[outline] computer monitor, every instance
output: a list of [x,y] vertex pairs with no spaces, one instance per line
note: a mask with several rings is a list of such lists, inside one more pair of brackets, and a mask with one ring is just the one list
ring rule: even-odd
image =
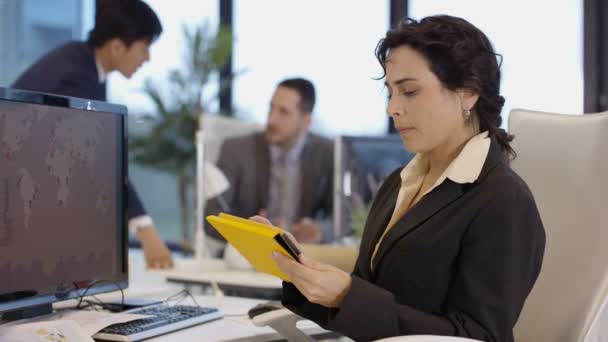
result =
[[86,291],[87,295],[116,290],[127,286],[126,177],[127,173],[126,148],[126,107],[102,102],[4,88],[0,88],[0,312],[4,319],[14,319],[50,312],[52,302],[78,297]]
[[340,238],[351,234],[363,224],[373,197],[384,179],[394,170],[405,165],[412,159],[414,155],[406,151],[399,135],[388,135],[384,136],[340,136],[336,138],[334,146],[334,191],[333,218],[334,238]]

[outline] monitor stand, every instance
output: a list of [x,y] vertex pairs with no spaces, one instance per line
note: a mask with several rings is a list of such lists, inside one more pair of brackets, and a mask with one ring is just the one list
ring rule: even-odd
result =
[[44,304],[16,310],[3,313],[1,317],[2,321],[11,321],[34,317],[36,316],[48,314],[52,313],[52,304]]

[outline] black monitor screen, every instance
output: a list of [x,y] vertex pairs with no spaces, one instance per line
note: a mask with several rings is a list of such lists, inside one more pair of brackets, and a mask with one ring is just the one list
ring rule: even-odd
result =
[[357,136],[342,136],[337,138],[335,149],[336,166],[334,178],[334,233],[336,237],[347,235],[359,229],[365,219],[373,197],[384,179],[394,170],[405,165],[412,159],[414,155],[406,151],[399,135],[390,135],[377,137]]
[[[99,103],[81,102],[87,109],[74,108],[78,100],[31,93],[27,96],[0,96],[0,312],[75,296],[68,293],[72,290],[86,288],[100,279],[115,283],[126,281],[124,204],[124,107]],[[24,94],[5,89],[6,94]],[[106,106],[97,111],[94,106]]]

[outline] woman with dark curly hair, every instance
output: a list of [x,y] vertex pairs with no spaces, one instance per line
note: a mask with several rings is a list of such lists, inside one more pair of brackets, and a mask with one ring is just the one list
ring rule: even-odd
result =
[[545,243],[545,233],[534,199],[526,184],[509,166],[509,161],[516,156],[509,143],[513,138],[500,128],[503,99],[499,92],[500,72],[496,54],[485,34],[465,20],[448,16],[431,16],[418,21],[407,19],[388,32],[376,47],[376,55],[383,69],[389,98],[387,110],[402,138],[405,148],[417,154],[407,166],[392,173],[384,182],[375,198],[368,217],[355,270],[352,275],[300,255],[300,264],[279,254],[272,256],[291,281],[284,283],[283,303],[288,308],[328,329],[339,332],[357,341],[367,341],[392,336],[416,334],[458,336],[487,341],[513,341],[513,327],[541,269]]

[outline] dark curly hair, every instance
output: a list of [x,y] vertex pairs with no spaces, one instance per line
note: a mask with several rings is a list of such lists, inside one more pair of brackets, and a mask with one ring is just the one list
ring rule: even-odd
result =
[[402,20],[396,27],[388,31],[378,44],[375,51],[376,56],[383,69],[382,80],[386,75],[386,58],[391,49],[406,45],[420,53],[428,60],[431,70],[437,77],[445,88],[454,91],[458,89],[467,89],[479,94],[479,98],[472,110],[473,115],[477,117],[481,131],[488,131],[489,136],[497,141],[506,157],[514,159],[516,155],[510,144],[514,137],[499,127],[502,122],[501,111],[505,100],[500,94],[500,65],[497,61],[497,56],[501,56],[495,53],[490,42],[483,32],[464,19],[445,15],[425,17],[419,21],[411,19]]

